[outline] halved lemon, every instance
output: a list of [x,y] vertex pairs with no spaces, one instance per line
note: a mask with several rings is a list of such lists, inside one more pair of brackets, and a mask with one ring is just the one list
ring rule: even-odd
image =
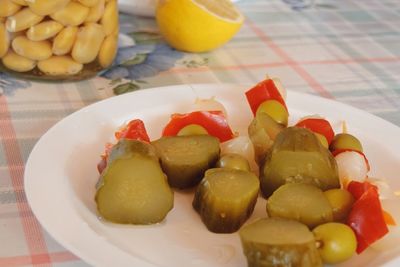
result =
[[169,44],[176,49],[189,52],[202,52],[211,50],[223,45],[235,35],[243,23],[244,18],[238,9],[234,6],[230,0],[159,0],[156,9],[156,19],[161,33]]

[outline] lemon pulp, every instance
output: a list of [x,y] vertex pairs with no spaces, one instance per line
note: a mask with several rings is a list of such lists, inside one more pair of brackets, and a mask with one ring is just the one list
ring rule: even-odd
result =
[[189,52],[203,52],[211,50],[223,45],[235,35],[243,23],[244,18],[238,9],[228,0],[160,0],[157,5],[156,14],[156,19],[161,33],[169,44],[176,49]]

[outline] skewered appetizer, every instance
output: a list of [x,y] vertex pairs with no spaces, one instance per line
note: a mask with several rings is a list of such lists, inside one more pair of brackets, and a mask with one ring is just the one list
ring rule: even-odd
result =
[[[209,231],[217,233],[232,233],[238,231],[249,266],[320,266],[324,263],[333,264],[345,261],[357,253],[361,253],[389,232],[388,225],[396,225],[389,213],[383,210],[379,197],[379,188],[368,176],[370,166],[360,140],[348,132],[344,124],[342,133],[335,133],[329,120],[318,115],[303,117],[293,125],[289,125],[289,110],[285,102],[286,94],[278,79],[265,79],[245,93],[254,117],[248,126],[248,136],[237,136],[229,126],[225,108],[214,99],[195,101],[203,107],[184,114],[173,114],[163,130],[161,138],[150,142],[142,121],[134,120],[115,133],[117,144],[108,144],[98,168],[100,175],[97,193],[95,197],[99,213],[105,219],[117,223],[150,224],[162,221],[173,207],[173,191],[193,188],[194,195],[192,205]],[[259,197],[266,197],[265,215],[269,217],[247,223]],[[260,169],[257,177],[254,164]]]

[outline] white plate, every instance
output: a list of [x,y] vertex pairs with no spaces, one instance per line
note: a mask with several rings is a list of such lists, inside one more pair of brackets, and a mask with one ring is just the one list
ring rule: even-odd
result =
[[154,17],[154,16],[157,0],[118,0],[119,7],[119,11],[122,12],[135,15],[150,17]]
[[[96,167],[105,142],[109,141],[117,127],[128,120],[135,118],[143,119],[152,139],[158,138],[171,113],[187,111],[197,97],[206,98],[214,96],[226,106],[232,128],[244,134],[252,116],[243,93],[249,87],[236,85],[181,85],[143,90],[111,98],[89,106],[69,116],[58,123],[41,138],[33,149],[26,166],[25,179],[25,188],[28,200],[34,213],[44,227],[58,242],[89,263],[98,266],[171,266],[245,266],[246,262],[241,249],[240,241],[237,234],[213,234],[206,230],[199,217],[191,207],[192,193],[175,193],[175,206],[163,223],[151,226],[123,226],[104,222],[98,219],[94,202],[95,184],[98,178]],[[399,170],[400,160],[399,128],[381,119],[364,112],[340,103],[312,96],[288,91],[287,101],[292,121],[302,116],[316,113],[327,117],[338,130],[342,120],[346,120],[350,131],[361,139],[372,167],[372,174],[387,178],[392,188],[400,188]],[[385,250],[371,249],[347,262],[344,266],[374,266],[387,264],[393,266],[400,264],[398,245]],[[251,220],[257,217],[265,216],[265,201],[260,199]],[[400,211],[396,210],[393,215],[400,221]],[[399,244],[400,239],[394,239],[395,244]],[[393,207],[400,207],[398,200]]]

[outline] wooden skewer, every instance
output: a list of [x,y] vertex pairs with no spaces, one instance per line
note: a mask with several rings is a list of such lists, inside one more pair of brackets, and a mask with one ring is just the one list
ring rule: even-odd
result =
[[342,124],[342,133],[348,133],[348,131],[346,121],[343,121]]

